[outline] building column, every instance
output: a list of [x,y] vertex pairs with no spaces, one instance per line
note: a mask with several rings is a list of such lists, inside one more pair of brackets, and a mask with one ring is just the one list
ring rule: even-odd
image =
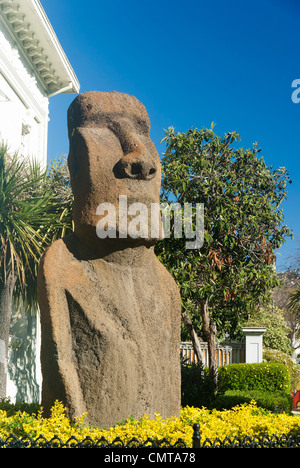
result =
[[245,359],[246,363],[258,363],[262,362],[263,357],[263,335],[267,328],[257,327],[245,327],[241,329],[245,335],[246,345]]

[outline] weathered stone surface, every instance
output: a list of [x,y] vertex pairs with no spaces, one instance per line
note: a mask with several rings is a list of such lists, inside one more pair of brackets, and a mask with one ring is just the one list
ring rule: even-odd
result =
[[88,411],[87,422],[102,427],[107,427],[131,415],[138,417],[146,413],[152,418],[157,410],[164,418],[180,414],[180,296],[175,282],[153,253],[155,240],[150,234],[144,238],[122,238],[122,227],[117,223],[117,238],[99,239],[95,228],[101,216],[96,215],[97,206],[102,202],[112,203],[119,210],[119,195],[126,195],[128,203],[142,202],[150,209],[151,203],[159,203],[160,175],[159,157],[149,135],[150,127],[149,118],[143,105],[134,97],[119,93],[88,92],[80,95],[73,101],[68,112],[68,122],[70,145],[69,164],[74,200],[74,215],[75,231],[72,235],[57,241],[46,251],[41,262],[38,281],[42,334],[41,360],[43,377],[42,404],[46,415],[56,399],[65,403],[72,418]]

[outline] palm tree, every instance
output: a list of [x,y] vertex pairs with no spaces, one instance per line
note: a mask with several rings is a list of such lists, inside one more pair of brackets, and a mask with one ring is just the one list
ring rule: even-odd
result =
[[298,286],[298,288],[291,294],[290,295],[288,305],[288,309],[290,320],[294,324],[293,328],[293,332],[292,339],[293,347],[298,347],[298,341],[300,334],[299,328],[300,314],[300,286]]
[[36,279],[39,260],[45,248],[70,225],[70,200],[65,201],[57,189],[56,179],[58,172],[54,169],[60,165],[55,163],[48,169],[43,169],[35,162],[23,159],[17,155],[9,156],[5,146],[0,146],[0,398],[6,397],[7,366],[10,321],[15,300],[21,302],[29,307],[33,307],[37,305]]
[[299,333],[300,309],[300,286],[298,286],[298,287],[290,296],[288,304],[288,310],[290,311],[291,315],[296,323],[295,328],[295,334],[298,339],[299,337]]
[[296,291],[292,294],[291,294],[289,303],[288,304],[288,305],[290,309],[295,311],[296,309],[300,309],[300,287],[298,287]]

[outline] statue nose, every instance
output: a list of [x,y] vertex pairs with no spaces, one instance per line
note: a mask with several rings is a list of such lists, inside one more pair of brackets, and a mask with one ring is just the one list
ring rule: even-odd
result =
[[155,165],[148,161],[143,160],[135,157],[129,158],[126,157],[121,160],[120,164],[121,172],[123,172],[124,177],[127,177],[133,179],[151,180],[155,175],[157,171]]
[[154,177],[157,172],[157,165],[153,159],[147,151],[145,147],[139,148],[135,151],[129,153],[122,157],[117,164],[114,169],[115,175],[119,178],[125,178],[145,180],[150,180]]

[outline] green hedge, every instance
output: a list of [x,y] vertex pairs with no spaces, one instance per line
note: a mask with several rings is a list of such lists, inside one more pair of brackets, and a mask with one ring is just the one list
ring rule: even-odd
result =
[[21,412],[25,412],[30,415],[35,414],[37,414],[41,408],[41,405],[38,403],[29,403],[21,402],[11,403],[10,399],[8,398],[2,398],[4,399],[0,399],[0,410],[6,411],[8,416],[12,416],[16,413],[20,411]]
[[294,361],[292,357],[278,350],[269,349],[265,349],[263,353],[263,362],[272,362],[284,364],[288,370],[290,374],[291,384],[291,388],[292,390],[296,389],[300,379],[300,366]]
[[220,367],[219,370],[219,383],[218,388],[219,393],[224,393],[230,390],[250,391],[253,390],[265,391],[273,393],[278,393],[289,394],[291,390],[290,377],[289,371],[285,365],[279,363],[267,362],[256,364],[232,364]]
[[257,406],[266,409],[275,413],[282,413],[284,412],[288,414],[292,412],[292,396],[289,394],[278,392],[274,393],[266,391],[253,390],[249,391],[235,390],[229,390],[224,394],[218,395],[212,403],[211,408],[215,408],[219,410],[226,410],[238,405],[248,403],[252,400],[257,401]]
[[220,367],[218,370],[218,394],[214,395],[211,390],[212,387],[209,378],[208,368],[204,370],[202,364],[182,366],[182,406],[192,406],[199,407],[204,406],[208,408],[228,409],[242,403],[247,403],[253,399],[257,402],[258,406],[274,412],[291,412],[292,402],[290,391],[290,374],[288,368],[284,364],[269,362],[265,362],[258,364],[232,364]]

